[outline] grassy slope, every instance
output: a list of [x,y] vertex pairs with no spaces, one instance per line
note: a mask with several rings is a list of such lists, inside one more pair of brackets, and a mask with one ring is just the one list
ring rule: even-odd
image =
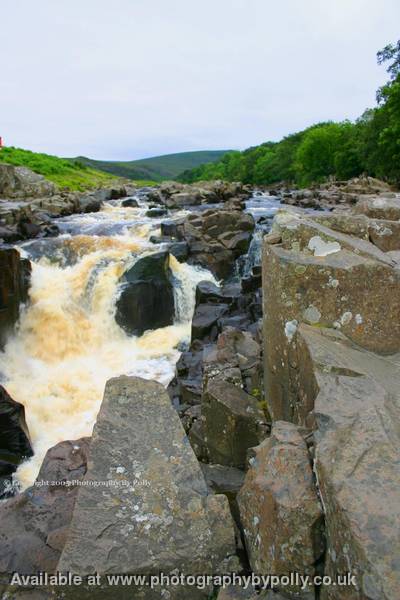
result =
[[78,157],[76,160],[92,168],[98,169],[119,176],[126,177],[132,179],[150,179],[156,181],[161,181],[167,179],[174,179],[184,171],[198,166],[205,163],[215,162],[223,156],[227,151],[222,149],[221,151],[200,151],[179,153],[153,157],[139,160],[125,162],[117,161],[99,161],[84,157]]
[[31,170],[44,176],[62,188],[67,187],[71,190],[76,190],[83,191],[88,189],[111,185],[117,181],[115,177],[109,174],[89,168],[80,163],[59,158],[55,156],[39,153],[32,152],[28,150],[10,147],[6,147],[0,150],[0,161],[17,166],[29,167]]

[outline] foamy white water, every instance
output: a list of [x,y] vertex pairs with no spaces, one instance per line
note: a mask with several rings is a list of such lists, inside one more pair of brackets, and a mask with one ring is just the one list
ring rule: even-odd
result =
[[[61,260],[54,263],[48,256],[33,262],[29,306],[22,312],[17,334],[8,342],[4,353],[0,353],[0,371],[5,378],[4,385],[12,397],[25,406],[26,417],[35,453],[34,457],[19,467],[17,477],[23,487],[31,485],[36,477],[46,451],[58,442],[90,435],[100,406],[106,381],[110,378],[122,374],[138,375],[167,384],[173,376],[175,364],[180,355],[176,345],[190,337],[190,324],[194,308],[195,286],[201,279],[215,280],[207,270],[179,263],[173,256],[169,263],[175,279],[176,324],[149,332],[140,337],[128,337],[114,320],[115,302],[118,296],[118,281],[125,270],[141,256],[161,249],[147,242],[148,235],[158,224],[143,222],[141,210],[107,206],[100,214],[71,217],[79,227],[79,217],[85,230],[85,235],[66,236],[56,254],[61,259],[64,252],[73,252],[76,262],[66,267]],[[96,222],[103,226],[107,221],[119,232],[112,236],[99,236],[87,235],[87,226],[96,228]],[[138,224],[124,223],[136,219]],[[123,229],[117,227],[122,221]]]

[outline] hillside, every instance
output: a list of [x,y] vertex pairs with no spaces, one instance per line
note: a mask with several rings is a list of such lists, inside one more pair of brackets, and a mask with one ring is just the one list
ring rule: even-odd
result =
[[66,187],[73,191],[83,191],[87,189],[100,187],[112,184],[115,180],[115,176],[91,168],[77,161],[73,161],[42,153],[38,153],[23,149],[11,147],[5,147],[0,150],[0,162],[7,163],[16,166],[21,166],[26,167],[46,178],[62,188]]
[[377,91],[377,106],[367,110],[354,122],[347,121],[337,122],[330,121],[316,124],[301,131],[285,137],[280,142],[268,142],[248,149],[242,152],[228,152],[217,162],[202,165],[181,174],[178,179],[186,183],[204,180],[221,179],[259,185],[274,185],[281,182],[287,182],[302,187],[321,182],[333,177],[340,180],[345,180],[364,174],[387,181],[398,186],[400,185],[400,39],[396,44],[387,46],[377,54],[379,65],[389,61],[387,71],[390,76],[389,81]]
[[84,164],[91,168],[103,171],[114,175],[131,179],[147,179],[158,181],[169,179],[175,179],[185,171],[198,167],[205,163],[212,163],[218,161],[228,150],[218,150],[216,151],[199,151],[178,153],[152,157],[133,161],[104,161],[96,160],[81,156],[71,160]]

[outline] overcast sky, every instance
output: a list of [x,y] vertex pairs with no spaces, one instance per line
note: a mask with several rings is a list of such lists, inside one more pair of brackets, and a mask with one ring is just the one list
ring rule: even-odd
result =
[[376,66],[376,50],[399,38],[400,0],[69,0],[63,3],[52,0],[2,0],[0,10],[0,132],[6,144],[67,156],[85,155],[97,158],[126,160],[173,152],[204,149],[243,148],[280,137],[322,120],[354,119],[375,102],[375,91],[387,78],[384,68]]

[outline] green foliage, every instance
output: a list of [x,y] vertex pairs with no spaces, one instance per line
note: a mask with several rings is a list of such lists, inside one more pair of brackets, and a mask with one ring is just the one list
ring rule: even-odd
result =
[[37,153],[22,149],[11,147],[6,147],[0,150],[0,161],[17,166],[27,167],[33,171],[44,176],[62,188],[67,187],[71,190],[77,190],[82,191],[89,189],[103,186],[108,184],[112,184],[116,179],[112,176],[89,168],[77,160],[72,161],[41,153]]
[[385,47],[377,56],[379,64],[390,63],[387,69],[391,80],[378,91],[378,107],[366,111],[363,116],[354,123],[348,121],[319,123],[302,131],[286,137],[279,142],[268,142],[241,152],[229,152],[215,164],[206,164],[183,173],[178,179],[185,182],[216,179],[236,180],[259,185],[270,185],[280,182],[288,182],[304,186],[323,181],[332,176],[341,179],[348,179],[364,173],[387,180],[394,183],[400,184],[400,41]]
[[114,175],[131,179],[136,179],[158,181],[177,178],[182,172],[189,169],[193,169],[204,163],[211,163],[220,159],[227,152],[223,150],[221,151],[205,151],[189,152],[165,155],[151,158],[125,162],[121,161],[99,161],[84,157],[79,157],[71,161],[76,160],[85,165]]

